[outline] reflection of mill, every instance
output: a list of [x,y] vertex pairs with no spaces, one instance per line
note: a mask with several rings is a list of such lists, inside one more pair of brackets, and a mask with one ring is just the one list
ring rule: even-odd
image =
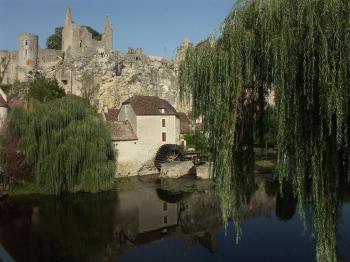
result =
[[[177,199],[165,199],[161,196],[152,188],[142,187],[135,191],[118,192],[118,203],[116,207],[115,224],[115,242],[110,245],[111,257],[117,257],[129,249],[136,248],[139,246],[174,237],[179,237],[189,246],[199,244],[213,253],[218,252],[218,230],[222,225],[222,218],[219,200],[217,194],[214,189],[186,194]],[[244,220],[264,216],[271,216],[276,206],[276,195],[267,192],[266,181],[262,178],[256,178],[257,187],[255,191],[251,196],[249,202],[243,205],[242,215]]]
[[118,205],[116,215],[116,231],[123,231],[125,235],[128,239],[136,239],[137,235],[143,233],[166,228],[177,225],[177,219],[179,207],[177,203],[174,204],[168,203],[160,199],[154,189],[142,188],[136,192],[134,191],[122,192],[118,194]]
[[[207,193],[194,193],[181,199],[179,202],[167,202],[160,198],[156,190],[149,188],[143,188],[136,191],[122,192],[118,193],[118,203],[116,212],[115,227],[115,241],[112,248],[114,255],[121,254],[127,249],[176,236],[179,236],[190,246],[198,243],[214,252],[217,245],[216,230],[213,230],[221,224],[221,217],[220,212],[213,212],[213,209],[208,208],[208,200],[212,202],[211,206],[218,208],[217,202],[213,192]],[[207,213],[199,212],[207,209]],[[208,196],[203,198],[204,194]]]

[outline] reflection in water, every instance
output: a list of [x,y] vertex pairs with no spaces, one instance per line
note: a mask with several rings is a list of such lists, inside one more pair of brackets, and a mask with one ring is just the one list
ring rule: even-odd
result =
[[113,223],[115,195],[107,193],[103,193],[95,195],[89,194],[84,194],[77,196],[68,196],[59,198],[53,197],[47,197],[37,200],[35,199],[31,200],[17,199],[2,205],[0,220],[0,241],[9,251],[17,261],[48,261],[57,260],[84,261],[95,256],[104,250],[107,244],[111,242],[113,238]]
[[[339,160],[336,150],[328,153],[326,157],[327,161],[322,161],[322,157],[314,167],[317,175],[309,178],[297,179],[294,183],[295,189],[298,193],[301,203],[311,202],[313,209],[313,219],[317,241],[316,242],[316,251],[317,261],[338,261],[337,246],[338,221],[342,206],[344,196],[345,196],[348,183],[348,178],[347,165],[343,164],[346,163]],[[306,220],[305,211],[303,208],[301,211]]]
[[[29,199],[14,199],[6,203],[2,203],[0,217],[0,241],[14,258],[19,261],[104,261],[115,260],[127,251],[146,244],[179,236],[189,247],[197,245],[204,247],[213,254],[218,254],[220,248],[218,240],[218,230],[223,224],[220,202],[220,198],[214,188],[209,188],[198,192],[184,193],[178,202],[165,200],[163,194],[153,186],[145,185],[135,190],[103,193],[96,195],[84,194],[62,198],[44,197]],[[263,177],[256,177],[254,181],[254,192],[247,196],[248,201],[240,205],[240,218],[244,220],[260,217],[271,217],[276,207],[276,191],[273,185]],[[285,213],[282,207],[278,207],[279,212]],[[166,197],[172,195],[168,193]]]
[[[299,214],[303,221],[306,230],[307,221],[312,220],[313,228],[316,238],[316,257],[317,261],[338,261],[337,242],[338,225],[343,201],[349,185],[349,179],[347,165],[347,161],[340,161],[339,154],[336,150],[324,154],[323,158],[319,157],[314,159],[313,171],[313,175],[293,176],[283,177],[281,186],[275,181],[267,182],[266,187],[267,192],[276,195],[276,215],[280,220],[285,221],[290,220],[294,215],[299,201]],[[241,232],[240,223],[243,217],[244,211],[243,205],[253,201],[250,197],[258,194],[260,189],[256,187],[256,180],[253,172],[248,172],[242,165],[243,161],[238,161],[239,165],[235,165],[235,171],[230,182],[223,185],[219,183],[219,192],[225,228],[229,220],[233,220],[236,228],[236,242],[238,242]]]
[[[271,176],[254,175],[250,177],[245,177],[239,192],[234,192],[236,208],[225,222],[222,212],[222,195],[211,185],[198,191],[173,193],[159,188],[157,184],[140,182],[137,178],[133,179],[139,184],[133,190],[113,191],[95,195],[87,194],[73,195],[62,198],[49,197],[17,198],[0,204],[0,241],[9,252],[18,261],[109,261],[122,260],[131,253],[138,254],[137,260],[142,258],[142,253],[135,252],[144,246],[151,248],[153,244],[179,239],[192,251],[199,246],[206,249],[209,255],[222,258],[222,254],[229,254],[227,259],[236,255],[229,251],[238,247],[220,232],[225,223],[229,223],[228,231],[232,232],[232,221],[238,217],[244,229],[242,236],[242,246],[250,236],[250,243],[254,243],[260,227],[265,227],[260,218],[268,218],[272,221],[272,226],[266,230],[267,234],[273,234],[274,227],[278,228],[280,223],[292,228],[296,220],[295,216],[298,205],[294,195],[295,185],[285,182],[282,192],[279,185]],[[310,190],[310,185],[304,185],[305,191],[304,207],[313,206],[317,254],[319,261],[329,261],[336,258],[337,227],[342,197],[341,193],[348,181],[338,172],[319,181],[323,189],[316,192]],[[291,242],[287,239],[288,231],[282,231],[279,240],[271,240],[271,246],[275,249],[274,241],[287,240],[286,245],[294,245],[303,239],[295,238]],[[250,245],[244,249],[244,256],[250,253]],[[260,252],[264,251],[267,243],[257,243],[263,246]],[[247,226],[251,221],[253,226],[252,233]],[[302,228],[298,228],[296,234],[302,235]],[[269,257],[274,255],[273,251],[269,251]],[[154,254],[164,250],[156,249]],[[305,246],[306,242],[300,242],[301,246]]]

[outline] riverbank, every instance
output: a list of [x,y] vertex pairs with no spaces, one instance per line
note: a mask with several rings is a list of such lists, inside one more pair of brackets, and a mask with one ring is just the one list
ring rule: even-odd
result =
[[[38,186],[32,181],[28,181],[21,184],[10,185],[7,189],[0,193],[7,194],[11,196],[32,195],[41,194]],[[275,173],[276,167],[276,159],[272,157],[268,157],[268,159],[262,159],[261,155],[259,155],[259,160],[255,160],[255,173],[260,174]],[[125,190],[133,188],[138,187],[138,184],[135,184],[135,180],[130,177],[124,176],[126,177],[115,177],[115,188],[119,190]],[[180,190],[187,191],[191,191],[200,189],[207,186],[207,181],[198,180],[192,177],[185,178],[186,181],[193,180],[197,182],[193,184],[187,182],[185,187]],[[172,180],[177,180],[169,178],[170,179],[162,179],[163,187],[170,187],[169,189],[177,191],[183,186],[183,181],[176,183],[167,183],[167,181]],[[139,176],[141,180],[155,182],[153,181],[159,180],[159,174],[154,174],[156,175]]]
[[30,181],[29,182],[25,182],[21,184],[14,184],[10,185],[7,189],[3,191],[3,193],[8,194],[12,196],[23,195],[29,195],[40,194],[40,191],[38,187],[34,182]]

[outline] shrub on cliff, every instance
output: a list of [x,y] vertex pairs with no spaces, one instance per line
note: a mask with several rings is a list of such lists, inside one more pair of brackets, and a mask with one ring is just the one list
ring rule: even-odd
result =
[[32,112],[27,112],[20,108],[16,108],[9,114],[9,121],[10,127],[19,139],[20,147],[25,152],[26,160],[33,170],[36,183],[43,194],[57,194],[82,191],[85,192],[97,192],[110,189],[113,185],[113,180],[115,172],[115,163],[114,152],[111,143],[111,138],[110,129],[99,115],[80,98],[72,96],[65,96],[65,97],[44,103],[36,101],[34,103]]
[[41,102],[50,100],[58,98],[65,96],[65,92],[63,88],[59,86],[57,80],[55,79],[48,79],[42,76],[38,75],[30,82],[29,95],[29,97],[41,101]]

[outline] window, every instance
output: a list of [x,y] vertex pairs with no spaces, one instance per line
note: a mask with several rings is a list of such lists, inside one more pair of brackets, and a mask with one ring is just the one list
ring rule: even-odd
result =
[[25,44],[27,47],[28,43],[28,40],[25,40]]
[[160,108],[160,111],[163,115],[165,113],[165,109],[164,108]]
[[81,39],[79,45],[81,49],[82,46],[82,41]]
[[166,120],[164,119],[162,119],[162,127],[166,127]]
[[166,132],[162,132],[162,141],[165,142],[166,140]]
[[163,205],[163,211],[167,211],[168,209],[167,202],[164,202]]
[[164,216],[164,224],[167,224],[168,222],[168,217],[166,216]]

